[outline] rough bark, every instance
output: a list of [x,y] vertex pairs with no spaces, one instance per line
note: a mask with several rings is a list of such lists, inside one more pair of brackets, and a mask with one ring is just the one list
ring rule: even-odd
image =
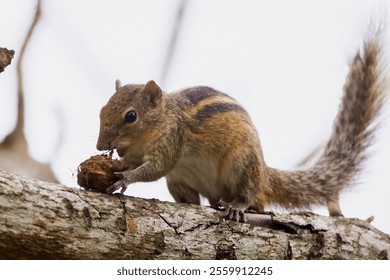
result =
[[262,220],[265,227],[222,220],[219,216],[219,212],[208,207],[165,202],[129,197],[90,192],[68,187],[62,185],[24,178],[0,170],[0,259],[7,259],[388,259],[390,247],[390,236],[372,227],[369,222],[356,219],[325,217],[309,213],[275,215],[272,220],[270,215],[252,214],[250,218]]

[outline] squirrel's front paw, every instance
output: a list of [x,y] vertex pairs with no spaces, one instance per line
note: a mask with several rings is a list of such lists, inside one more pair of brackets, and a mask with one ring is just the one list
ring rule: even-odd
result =
[[107,188],[106,188],[105,192],[108,194],[111,194],[120,189],[121,190],[121,194],[123,194],[126,190],[129,183],[125,176],[124,177],[123,172],[116,172],[114,173],[118,176],[122,176],[122,178]]

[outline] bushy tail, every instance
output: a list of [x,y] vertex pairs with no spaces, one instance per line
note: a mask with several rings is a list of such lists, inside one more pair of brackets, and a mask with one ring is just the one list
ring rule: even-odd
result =
[[340,107],[334,123],[331,136],[325,147],[321,156],[313,167],[305,170],[287,172],[269,168],[270,181],[269,196],[270,200],[286,208],[308,208],[313,205],[327,204],[330,215],[342,215],[339,205],[339,192],[350,184],[354,177],[361,169],[366,156],[366,149],[371,143],[376,127],[374,122],[379,114],[384,103],[385,95],[385,82],[380,64],[381,43],[377,35],[365,41],[362,51],[358,52],[352,61],[345,85]]

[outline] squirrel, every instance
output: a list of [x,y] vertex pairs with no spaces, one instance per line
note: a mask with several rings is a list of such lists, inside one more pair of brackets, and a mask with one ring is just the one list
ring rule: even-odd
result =
[[292,171],[283,171],[269,167],[265,162],[257,131],[247,112],[235,99],[224,93],[207,86],[200,86],[183,89],[167,94],[152,80],[144,84],[130,84],[121,86],[120,81],[116,80],[116,92],[100,111],[100,130],[97,143],[97,150],[116,150],[120,158],[129,168],[121,174],[121,179],[106,189],[107,194],[121,189],[122,194],[130,183],[155,181],[165,176],[169,191],[176,202],[200,204],[200,195],[207,198],[212,207],[224,206],[226,218],[238,221],[245,221],[245,211],[252,210],[262,213],[267,205],[278,205],[286,209],[308,209],[312,206],[327,205],[330,216],[342,216],[339,201],[339,192],[349,186],[361,169],[366,157],[365,149],[371,144],[375,128],[375,122],[385,101],[384,80],[380,61],[381,43],[376,36],[364,41],[362,50],[358,51],[351,63],[344,87],[341,103],[333,125],[331,135],[318,161],[309,168]]

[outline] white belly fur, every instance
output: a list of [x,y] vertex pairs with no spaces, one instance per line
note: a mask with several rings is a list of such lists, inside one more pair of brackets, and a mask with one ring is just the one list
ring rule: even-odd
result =
[[184,184],[192,188],[197,191],[203,196],[210,198],[218,199],[221,197],[219,188],[217,187],[218,181],[218,169],[213,162],[205,158],[198,156],[190,155],[192,156],[182,156],[178,161],[173,169],[169,173],[167,176],[167,179],[173,182],[180,184]]

